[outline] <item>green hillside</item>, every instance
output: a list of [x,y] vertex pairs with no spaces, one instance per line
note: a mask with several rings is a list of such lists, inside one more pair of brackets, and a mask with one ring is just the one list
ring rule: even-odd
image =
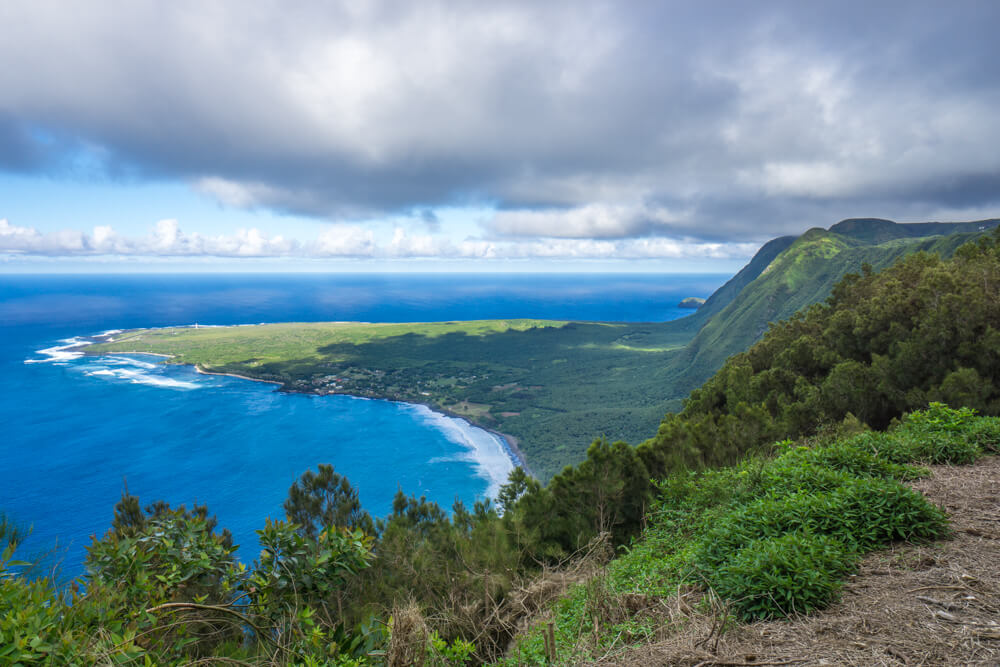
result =
[[728,357],[746,349],[763,335],[770,323],[785,319],[806,306],[824,301],[829,295],[835,283],[847,273],[858,273],[866,263],[876,271],[886,267],[905,255],[921,251],[933,253],[945,258],[950,257],[959,246],[999,224],[998,220],[964,223],[899,224],[883,220],[845,220],[826,230],[814,228],[797,238],[778,254],[723,307],[713,312],[683,353],[672,360],[670,367],[679,391],[684,394],[702,383],[716,371]]
[[747,265],[708,298],[704,304],[693,314],[677,321],[676,325],[690,331],[696,331],[736,299],[744,289],[764,272],[776,257],[789,247],[796,240],[796,236],[785,236],[771,240],[762,246]]
[[845,219],[832,226],[829,231],[843,236],[847,236],[872,245],[899,239],[907,239],[963,233],[972,233],[986,231],[997,225],[999,220],[992,219],[968,222],[957,222],[897,223],[889,220],[869,218]]

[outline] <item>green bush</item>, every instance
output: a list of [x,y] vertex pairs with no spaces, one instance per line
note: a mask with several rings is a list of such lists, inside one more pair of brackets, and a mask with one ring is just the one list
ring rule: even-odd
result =
[[902,427],[930,433],[940,433],[963,434],[976,419],[976,410],[964,406],[955,410],[940,402],[931,402],[926,410],[920,410],[909,413],[902,418]]
[[236,547],[225,542],[212,528],[210,521],[182,510],[170,510],[146,521],[141,530],[126,537],[111,530],[102,540],[96,540],[89,546],[85,566],[89,589],[101,591],[117,599],[122,608],[133,615],[141,615],[144,609],[167,602],[196,599],[213,603],[228,603],[236,594],[240,576],[234,556]]
[[842,486],[826,493],[797,492],[780,496],[770,495],[733,510],[726,515],[700,539],[695,551],[695,564],[704,572],[709,573],[722,566],[745,545],[755,540],[773,538],[802,530],[833,537],[862,551],[868,551],[895,540],[927,540],[943,536],[946,532],[947,519],[943,511],[929,504],[920,494],[892,480],[855,478],[847,480]]
[[762,482],[763,464],[758,460],[749,459],[737,466],[715,469],[677,472],[661,480],[653,480],[658,492],[652,504],[650,515],[658,526],[672,531],[680,535],[689,535],[699,532],[711,524],[719,512],[757,497],[763,492]]
[[818,493],[829,492],[846,484],[855,478],[846,472],[799,460],[778,459],[767,466],[763,473],[763,485],[768,495],[774,497],[789,495],[796,493]]
[[904,444],[902,451],[907,451],[911,461],[920,461],[936,464],[971,464],[983,454],[979,440],[990,435],[975,416],[975,410],[966,407],[953,409],[941,403],[931,403],[928,409],[911,413],[905,416],[898,428],[888,434],[901,440]]
[[943,464],[966,465],[974,463],[983,453],[978,444],[967,438],[965,434],[927,434],[904,432],[896,436],[907,442],[907,448],[910,452],[910,460],[933,464]]
[[835,598],[841,587],[841,580],[856,564],[857,552],[833,537],[799,532],[795,532],[771,538],[756,540],[736,552],[730,560],[716,571],[710,582],[716,593],[730,600],[735,612],[745,620],[765,619],[809,612],[825,607]]
[[785,466],[801,464],[818,466],[860,477],[875,477],[908,480],[919,478],[927,475],[927,471],[889,460],[879,455],[874,447],[861,445],[863,441],[876,440],[885,434],[865,433],[846,441],[836,441],[816,447],[798,447],[790,448],[775,460],[772,466]]
[[996,417],[977,417],[966,429],[967,437],[985,451],[989,451],[995,453],[1000,453],[1000,418]]
[[13,545],[8,545],[0,555],[0,665],[81,664],[103,662],[108,664],[138,661],[145,652],[135,643],[135,633],[127,624],[98,608],[86,598],[59,591],[51,580],[46,578],[26,579],[21,568],[26,564],[12,561]]
[[251,590],[249,597],[260,611],[283,616],[288,610],[305,605],[320,606],[340,589],[348,578],[369,566],[372,557],[371,546],[373,539],[358,529],[352,530],[334,527],[325,528],[314,538],[301,534],[298,524],[267,519],[264,529],[256,531],[262,546],[260,561],[247,579]]
[[903,464],[917,462],[931,464],[971,464],[983,453],[976,439],[973,439],[974,427],[970,427],[968,431],[962,433],[930,432],[912,428],[900,428],[890,432],[862,434],[848,441],[847,445],[869,451],[875,456],[886,460],[894,464]]

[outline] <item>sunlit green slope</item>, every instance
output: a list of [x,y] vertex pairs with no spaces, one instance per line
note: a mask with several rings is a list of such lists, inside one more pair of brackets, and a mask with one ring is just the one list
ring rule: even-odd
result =
[[899,224],[883,220],[846,220],[826,230],[815,227],[796,239],[780,253],[724,307],[709,317],[684,352],[672,360],[670,369],[676,378],[678,390],[685,394],[702,383],[716,371],[728,357],[746,349],[763,335],[770,323],[785,319],[801,309],[828,297],[834,284],[847,273],[858,273],[866,263],[876,270],[887,267],[903,256],[918,251],[931,252],[949,258],[960,245],[1000,224],[998,220],[950,224],[941,223]]

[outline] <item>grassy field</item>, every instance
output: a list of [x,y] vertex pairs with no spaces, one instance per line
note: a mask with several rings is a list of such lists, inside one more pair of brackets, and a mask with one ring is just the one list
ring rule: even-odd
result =
[[635,443],[653,434],[667,409],[678,409],[680,396],[671,395],[672,383],[663,375],[669,359],[688,343],[693,333],[674,323],[642,324],[594,323],[519,319],[429,323],[290,323],[232,327],[178,328],[131,331],[88,349],[89,353],[144,352],[171,355],[170,363],[194,364],[209,372],[231,373],[281,383],[286,390],[325,394],[339,393],[424,403],[466,417],[475,423],[516,437],[532,471],[543,479],[582,459],[589,443],[598,436]]

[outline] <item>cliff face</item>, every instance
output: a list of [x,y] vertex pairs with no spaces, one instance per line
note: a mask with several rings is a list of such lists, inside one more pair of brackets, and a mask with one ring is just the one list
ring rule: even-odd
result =
[[904,255],[920,251],[933,252],[947,259],[962,244],[999,226],[999,219],[962,223],[899,223],[878,219],[848,219],[835,224],[828,230],[813,228],[798,237],[783,237],[766,243],[746,267],[708,299],[686,325],[697,327],[697,333],[682,354],[671,361],[670,373],[677,379],[676,395],[685,395],[712,375],[730,355],[741,352],[760,339],[770,323],[787,318],[801,309],[825,300],[838,280],[846,274],[860,272],[866,263],[876,270],[887,267]]

